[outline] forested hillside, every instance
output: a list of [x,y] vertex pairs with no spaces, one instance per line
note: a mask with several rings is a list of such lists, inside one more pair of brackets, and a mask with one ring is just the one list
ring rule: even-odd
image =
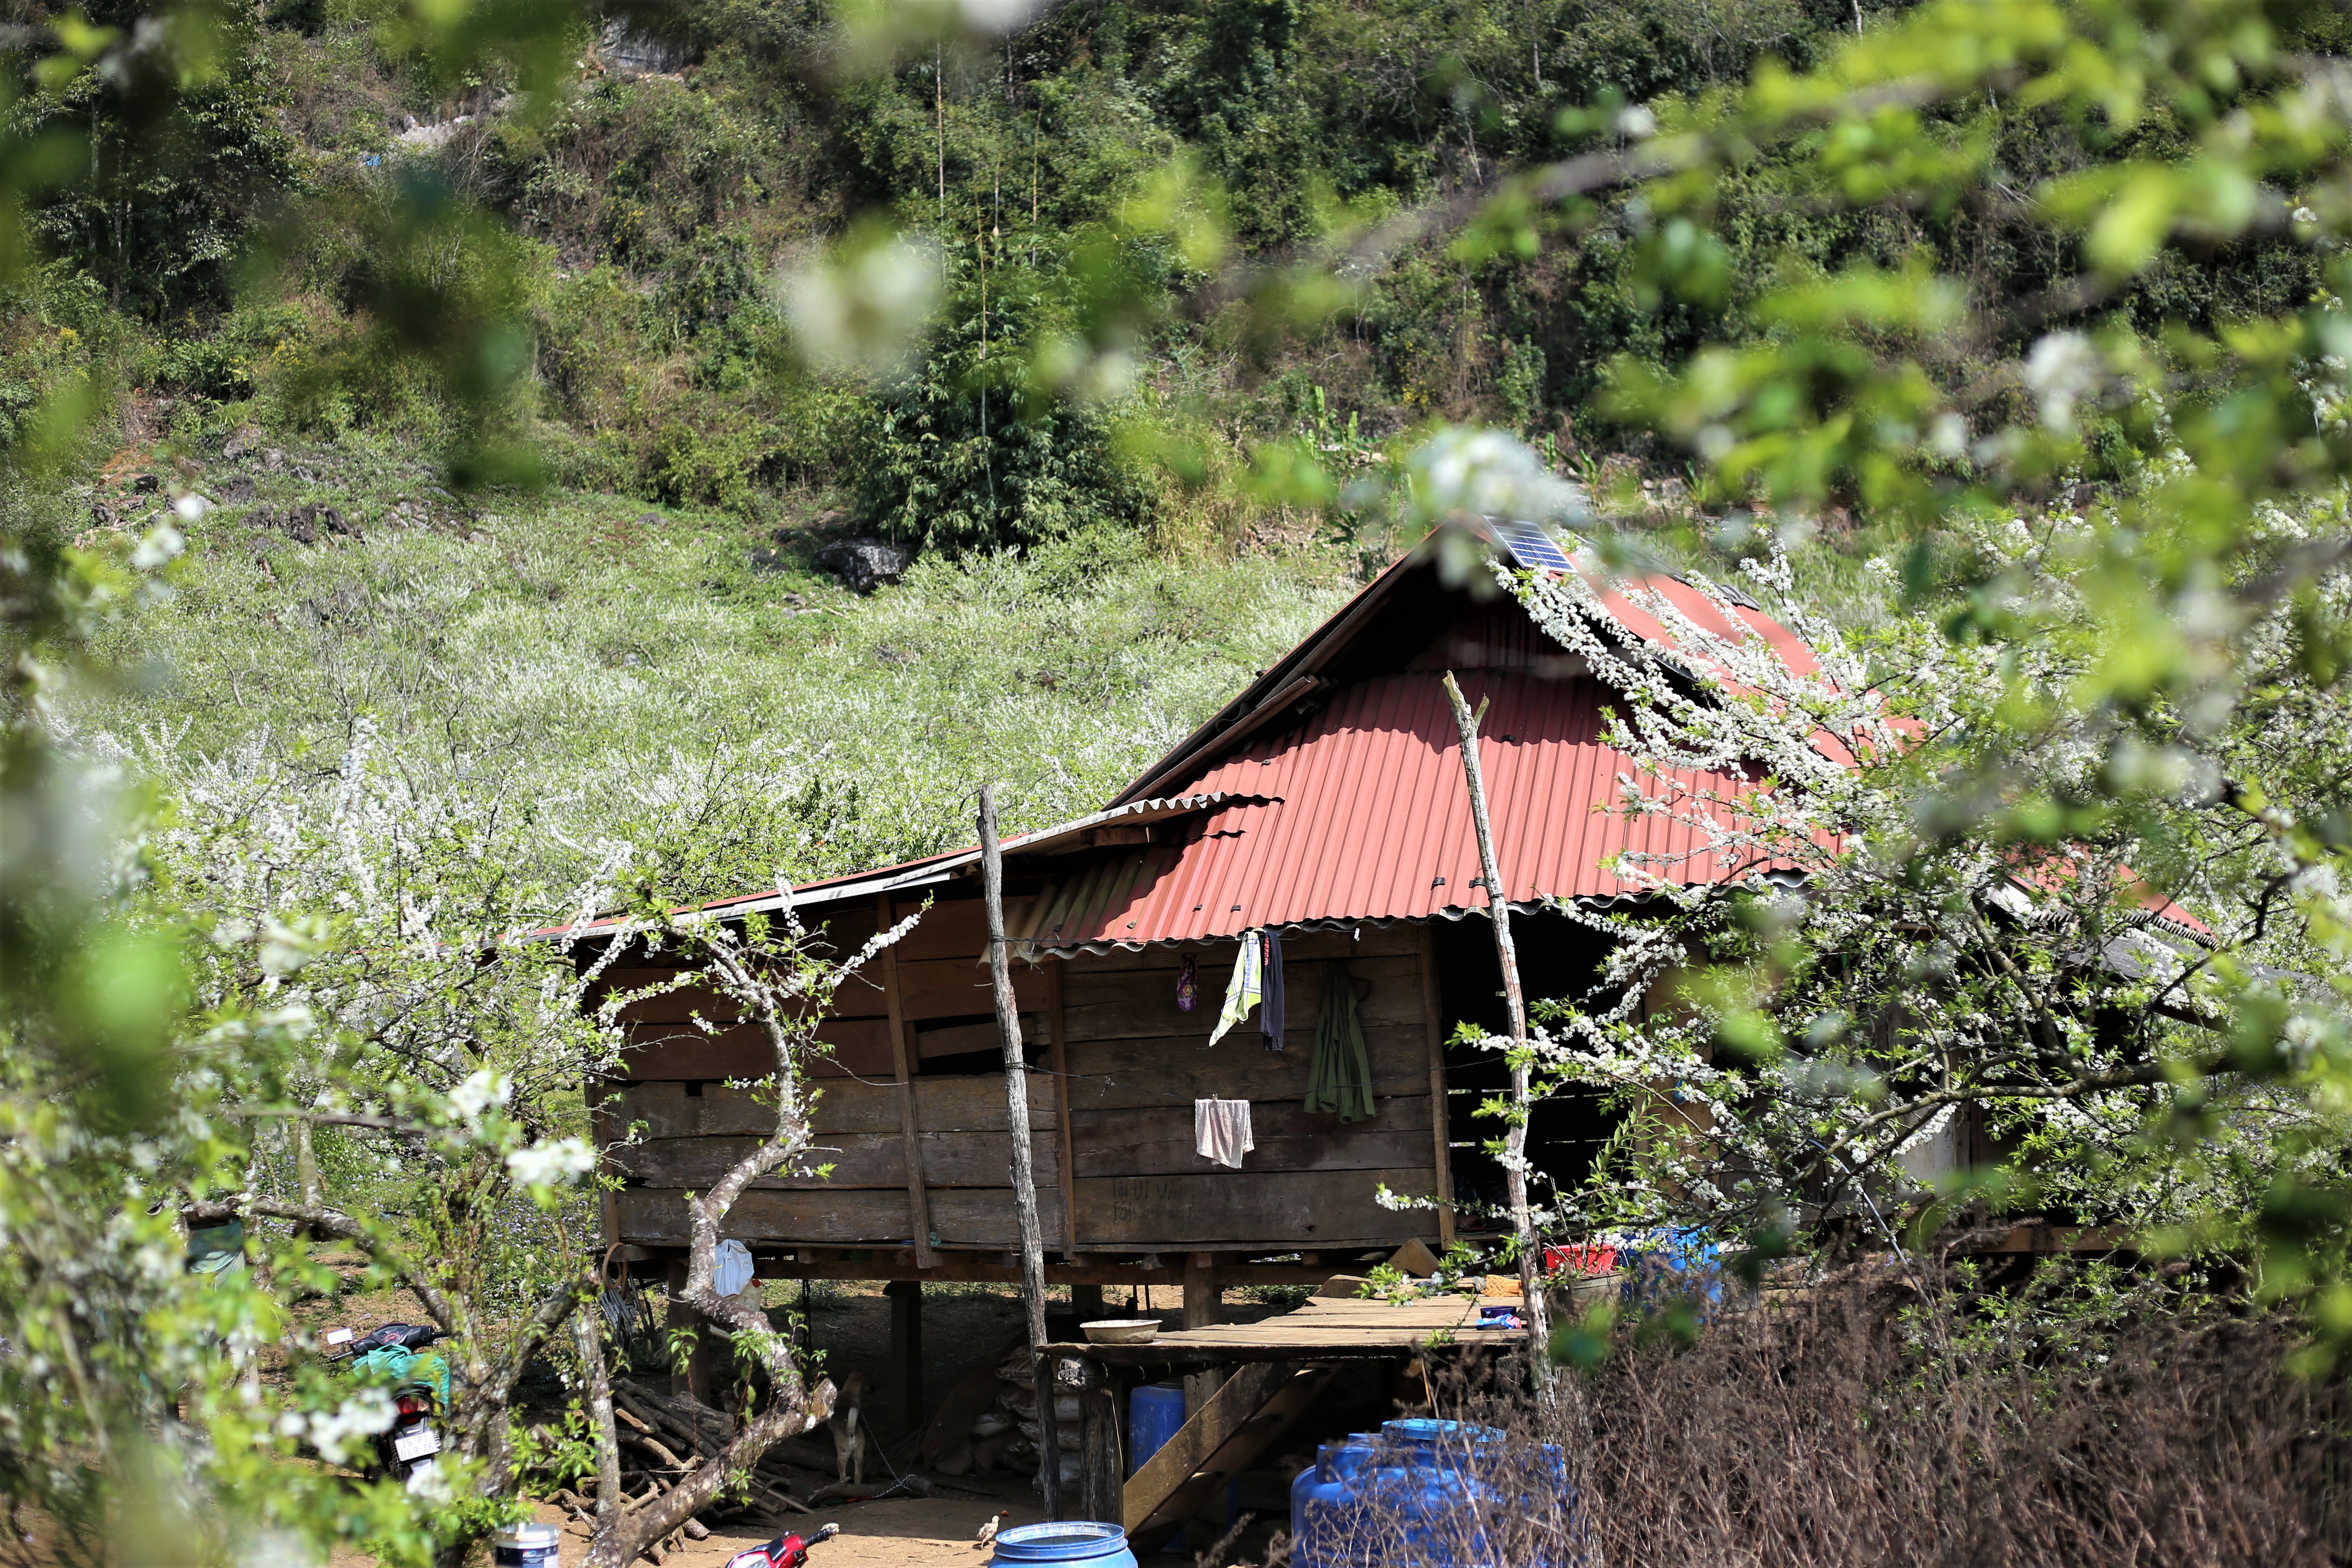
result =
[[[786,524],[836,505],[858,526],[951,549],[1044,540],[1108,522],[1181,546],[1242,541],[1268,504],[1321,498],[1278,444],[1304,438],[1342,481],[1384,442],[1446,419],[1496,423],[1534,439],[1561,472],[1589,475],[1620,453],[1673,478],[1685,460],[1612,401],[1619,358],[1662,368],[1741,325],[1758,291],[1860,263],[1934,268],[1999,298],[2035,298],[2081,269],[2077,242],[2044,223],[2018,193],[2121,155],[2165,157],[2186,133],[2161,110],[2118,136],[1979,100],[1950,105],[1948,134],[1984,144],[1994,176],[1953,202],[1835,211],[1776,153],[1757,158],[1713,192],[1704,229],[1601,190],[1512,244],[1463,246],[1457,223],[1363,253],[1365,237],[1563,153],[1624,145],[1621,112],[1734,85],[1768,57],[1803,69],[1874,14],[1846,0],[1516,0],[1432,5],[1396,0],[1251,0],[1060,5],[992,48],[945,50],[849,79],[821,7],[736,0],[663,8],[564,35],[561,93],[523,115],[502,79],[449,79],[395,50],[397,7],[320,0],[225,17],[220,76],[149,120],[135,82],[91,76],[15,107],[19,132],[87,128],[95,181],[34,203],[46,264],[20,283],[0,352],[0,417],[28,420],[44,390],[81,374],[129,395],[123,434],[205,450],[248,420],[285,440],[387,439],[436,453],[492,426],[506,466],[567,485]],[[877,378],[814,374],[790,342],[783,283],[824,245],[879,218],[930,241],[946,294],[918,368]],[[2318,278],[2312,249],[2273,232],[2165,258],[2096,303],[2134,329],[2210,328],[2299,305]],[[1288,263],[1349,253],[1339,293],[1286,281]],[[2118,426],[2089,432],[2090,477],[2119,471],[2130,443]],[[1062,336],[1115,352],[1074,398]],[[2017,352],[2034,323],[2018,322],[1969,346],[1980,363]],[[2336,14],[2315,7],[2290,44],[2326,45]],[[405,313],[430,290],[445,291],[428,320]],[[1125,297],[1106,329],[1100,293]],[[1269,322],[1265,295],[1297,294]]]

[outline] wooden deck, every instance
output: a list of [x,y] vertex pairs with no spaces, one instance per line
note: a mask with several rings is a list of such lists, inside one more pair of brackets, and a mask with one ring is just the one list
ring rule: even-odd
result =
[[1364,1300],[1311,1300],[1297,1310],[1249,1324],[1226,1324],[1164,1333],[1146,1344],[1061,1343],[1045,1347],[1050,1353],[1082,1356],[1110,1365],[1214,1364],[1261,1362],[1318,1362],[1338,1359],[1395,1358],[1429,1346],[1433,1339],[1463,1346],[1487,1343],[1512,1349],[1525,1341],[1522,1331],[1475,1329],[1479,1305],[1517,1305],[1517,1298],[1472,1298],[1465,1295],[1396,1305]]

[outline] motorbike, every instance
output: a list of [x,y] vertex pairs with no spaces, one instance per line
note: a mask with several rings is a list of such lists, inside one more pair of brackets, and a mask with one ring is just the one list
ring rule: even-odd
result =
[[422,1353],[442,1336],[439,1329],[395,1322],[357,1337],[348,1329],[329,1333],[330,1360],[348,1360],[352,1365],[387,1375],[393,1382],[394,1416],[392,1424],[373,1439],[374,1469],[409,1485],[442,1449],[443,1444],[436,1421],[447,1398],[447,1370],[437,1354]]
[[803,1568],[809,1561],[808,1548],[831,1539],[840,1531],[839,1523],[828,1522],[805,1538],[796,1534],[787,1534],[764,1544],[736,1554],[727,1562],[724,1568]]

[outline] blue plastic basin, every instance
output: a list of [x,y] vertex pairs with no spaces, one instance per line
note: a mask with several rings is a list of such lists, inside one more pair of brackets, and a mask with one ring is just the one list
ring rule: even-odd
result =
[[1088,1568],[1138,1568],[1138,1562],[1119,1525],[1100,1521],[1073,1521],[1018,1526],[1001,1530],[994,1540],[992,1563],[1081,1564]]

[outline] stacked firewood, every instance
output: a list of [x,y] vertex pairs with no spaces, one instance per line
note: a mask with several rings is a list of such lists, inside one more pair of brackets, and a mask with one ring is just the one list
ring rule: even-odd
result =
[[[623,1455],[622,1507],[634,1511],[663,1495],[707,1460],[719,1455],[737,1431],[734,1416],[699,1403],[689,1394],[666,1395],[623,1378],[614,1388],[615,1426]],[[812,1510],[789,1490],[798,1481],[787,1461],[788,1450],[807,1449],[805,1454],[791,1454],[810,1469],[830,1468],[830,1455],[819,1459],[813,1443],[781,1443],[764,1455],[739,1489],[727,1492],[646,1553],[656,1563],[688,1542],[707,1539],[709,1522],[726,1523],[750,1514],[807,1514]],[[559,1489],[558,1499],[576,1518],[592,1521],[595,1512],[595,1484],[592,1477],[579,1490]]]

